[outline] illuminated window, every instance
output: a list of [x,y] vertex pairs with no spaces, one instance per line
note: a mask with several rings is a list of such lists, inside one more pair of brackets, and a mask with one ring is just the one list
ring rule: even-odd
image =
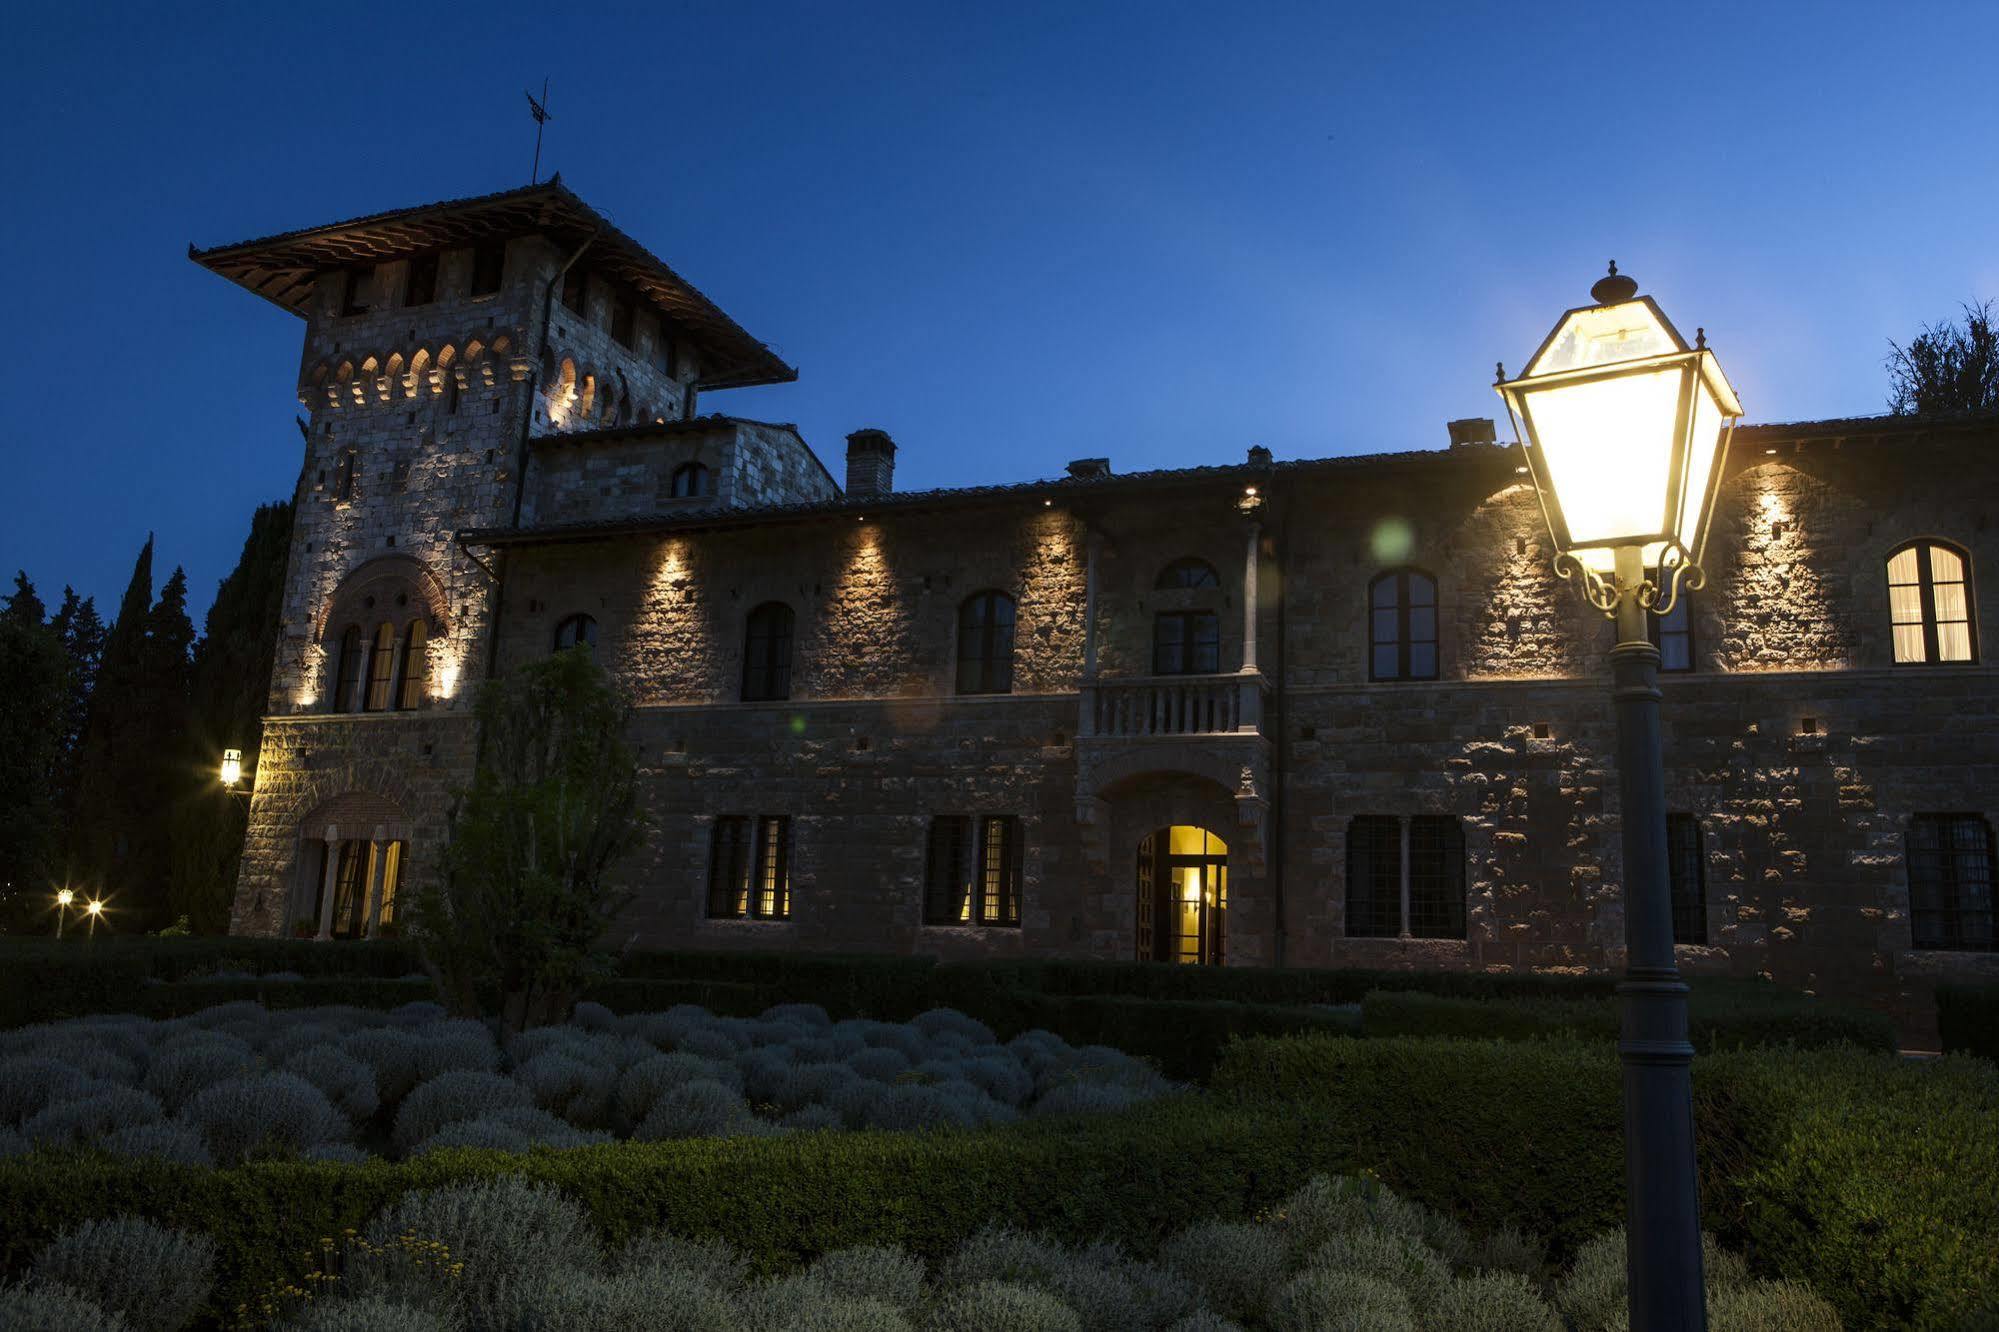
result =
[[494,293],[500,290],[503,281],[506,253],[505,241],[492,241],[474,248],[471,278],[468,294],[475,297]]
[[1213,566],[1198,557],[1183,557],[1167,565],[1161,572],[1155,585],[1160,590],[1217,588],[1220,581]]
[[1346,930],[1347,937],[1465,938],[1465,845],[1460,821],[1450,816],[1356,816],[1349,824],[1347,847]]
[[1381,574],[1370,584],[1370,678],[1379,681],[1436,679],[1438,674],[1437,592],[1434,578],[1422,572],[1405,568]]
[[1990,824],[1978,813],[1918,814],[1912,817],[1907,836],[1907,862],[1913,942],[1916,948],[1987,951],[1999,949],[1994,923],[1994,838]]
[[789,818],[777,815],[747,816],[734,815],[717,817],[712,833],[708,912],[711,917],[780,920],[789,916],[788,867]]
[[556,626],[553,641],[553,650],[558,652],[578,646],[594,647],[597,641],[597,625],[593,617],[584,613],[577,613],[566,617]]
[[1664,616],[1646,614],[1648,637],[1661,654],[1660,670],[1664,672],[1691,672],[1694,668],[1694,656],[1690,593],[1683,589],[1679,594],[1672,610]]
[[421,708],[423,700],[423,686],[427,673],[427,657],[426,652],[428,629],[424,620],[412,620],[405,633],[402,665],[397,707],[402,710]]
[[985,816],[941,815],[932,819],[927,847],[924,918],[927,925],[1019,926],[1020,820],[1012,815]]
[[1219,620],[1215,612],[1209,611],[1160,612],[1154,619],[1153,671],[1155,675],[1211,674],[1219,671]]
[[788,699],[791,693],[791,654],[794,616],[791,609],[781,602],[767,602],[752,611],[747,619],[742,695],[743,701],[776,701]]
[[961,694],[1003,694],[1012,691],[1011,667],[1015,624],[1015,600],[1004,592],[990,590],[974,594],[962,603],[959,614],[957,654],[957,692]]
[[365,653],[364,639],[359,625],[351,625],[342,633],[335,675],[336,683],[331,702],[331,710],[335,712],[360,711]]
[[1970,613],[1972,601],[1969,559],[1961,550],[1938,541],[1916,541],[1902,547],[1891,556],[1887,565],[1894,661],[1903,664],[1970,662],[1977,660],[1976,632]]
[[1701,828],[1697,816],[1687,813],[1672,813],[1667,818],[1667,844],[1674,937],[1675,944],[1703,945],[1707,940],[1705,885],[1705,861]]
[[398,655],[395,630],[392,624],[383,621],[377,628],[369,655],[368,678],[364,710],[372,712],[389,710],[393,695],[392,691]]
[[436,253],[416,257],[409,261],[404,294],[404,306],[413,307],[428,305],[435,299],[440,260]]
[[670,494],[672,498],[691,498],[712,494],[712,474],[709,468],[699,462],[685,462],[675,469],[670,479]]

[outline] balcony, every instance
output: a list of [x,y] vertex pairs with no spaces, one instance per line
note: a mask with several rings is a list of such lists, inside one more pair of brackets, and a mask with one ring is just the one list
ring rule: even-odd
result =
[[1085,682],[1081,691],[1080,736],[1106,738],[1178,736],[1260,735],[1267,683],[1262,674],[1253,672],[1214,675],[1126,677]]

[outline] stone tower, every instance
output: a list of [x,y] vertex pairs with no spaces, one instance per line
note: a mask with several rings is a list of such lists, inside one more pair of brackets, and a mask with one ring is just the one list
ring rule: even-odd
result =
[[433,863],[449,792],[470,774],[472,687],[488,673],[494,619],[506,609],[496,567],[458,543],[458,532],[517,525],[528,502],[534,439],[553,434],[639,433],[691,417],[700,390],[790,380],[796,374],[685,281],[555,181],[504,193],[413,208],[192,253],[193,259],[306,321],[297,395],[307,417],[281,631],[232,926],[255,933],[371,934],[392,920],[399,877]]

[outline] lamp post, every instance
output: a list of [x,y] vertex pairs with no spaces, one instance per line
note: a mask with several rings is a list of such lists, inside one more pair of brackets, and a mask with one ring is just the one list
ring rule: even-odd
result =
[[89,924],[87,937],[94,941],[94,929],[103,912],[103,903],[97,899],[92,899],[87,903],[85,908]]
[[1507,379],[1502,365],[1496,386],[1513,419],[1554,545],[1556,574],[1576,580],[1589,603],[1616,623],[1617,643],[1610,653],[1617,724],[1625,890],[1626,973],[1620,984],[1630,1325],[1635,1332],[1706,1327],[1693,1127],[1686,991],[1674,961],[1656,647],[1648,639],[1646,616],[1669,614],[1682,592],[1704,584],[1700,562],[1730,435],[1742,409],[1700,331],[1690,347],[1653,301],[1613,264],[1591,290],[1593,304],[1566,311],[1519,378]]
[[57,937],[59,941],[62,937],[67,911],[74,901],[74,891],[65,886],[57,892],[55,900],[58,907],[58,926]]

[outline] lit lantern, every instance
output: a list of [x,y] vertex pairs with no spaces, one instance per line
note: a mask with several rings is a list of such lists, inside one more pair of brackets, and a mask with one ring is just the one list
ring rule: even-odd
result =
[[1591,603],[1610,613],[1621,595],[1636,595],[1648,608],[1669,608],[1682,578],[1699,566],[1730,435],[1743,409],[1700,332],[1691,348],[1650,297],[1638,296],[1635,281],[1617,273],[1615,263],[1590,291],[1595,304],[1566,311],[1520,377],[1496,384],[1513,418],[1555,547],[1557,572],[1581,575]]
[[242,752],[238,749],[226,749],[223,753],[220,772],[221,783],[224,787],[233,789],[240,783],[242,776]]
[[56,901],[60,907],[66,908],[72,905],[74,901],[74,891],[65,886],[56,893]]

